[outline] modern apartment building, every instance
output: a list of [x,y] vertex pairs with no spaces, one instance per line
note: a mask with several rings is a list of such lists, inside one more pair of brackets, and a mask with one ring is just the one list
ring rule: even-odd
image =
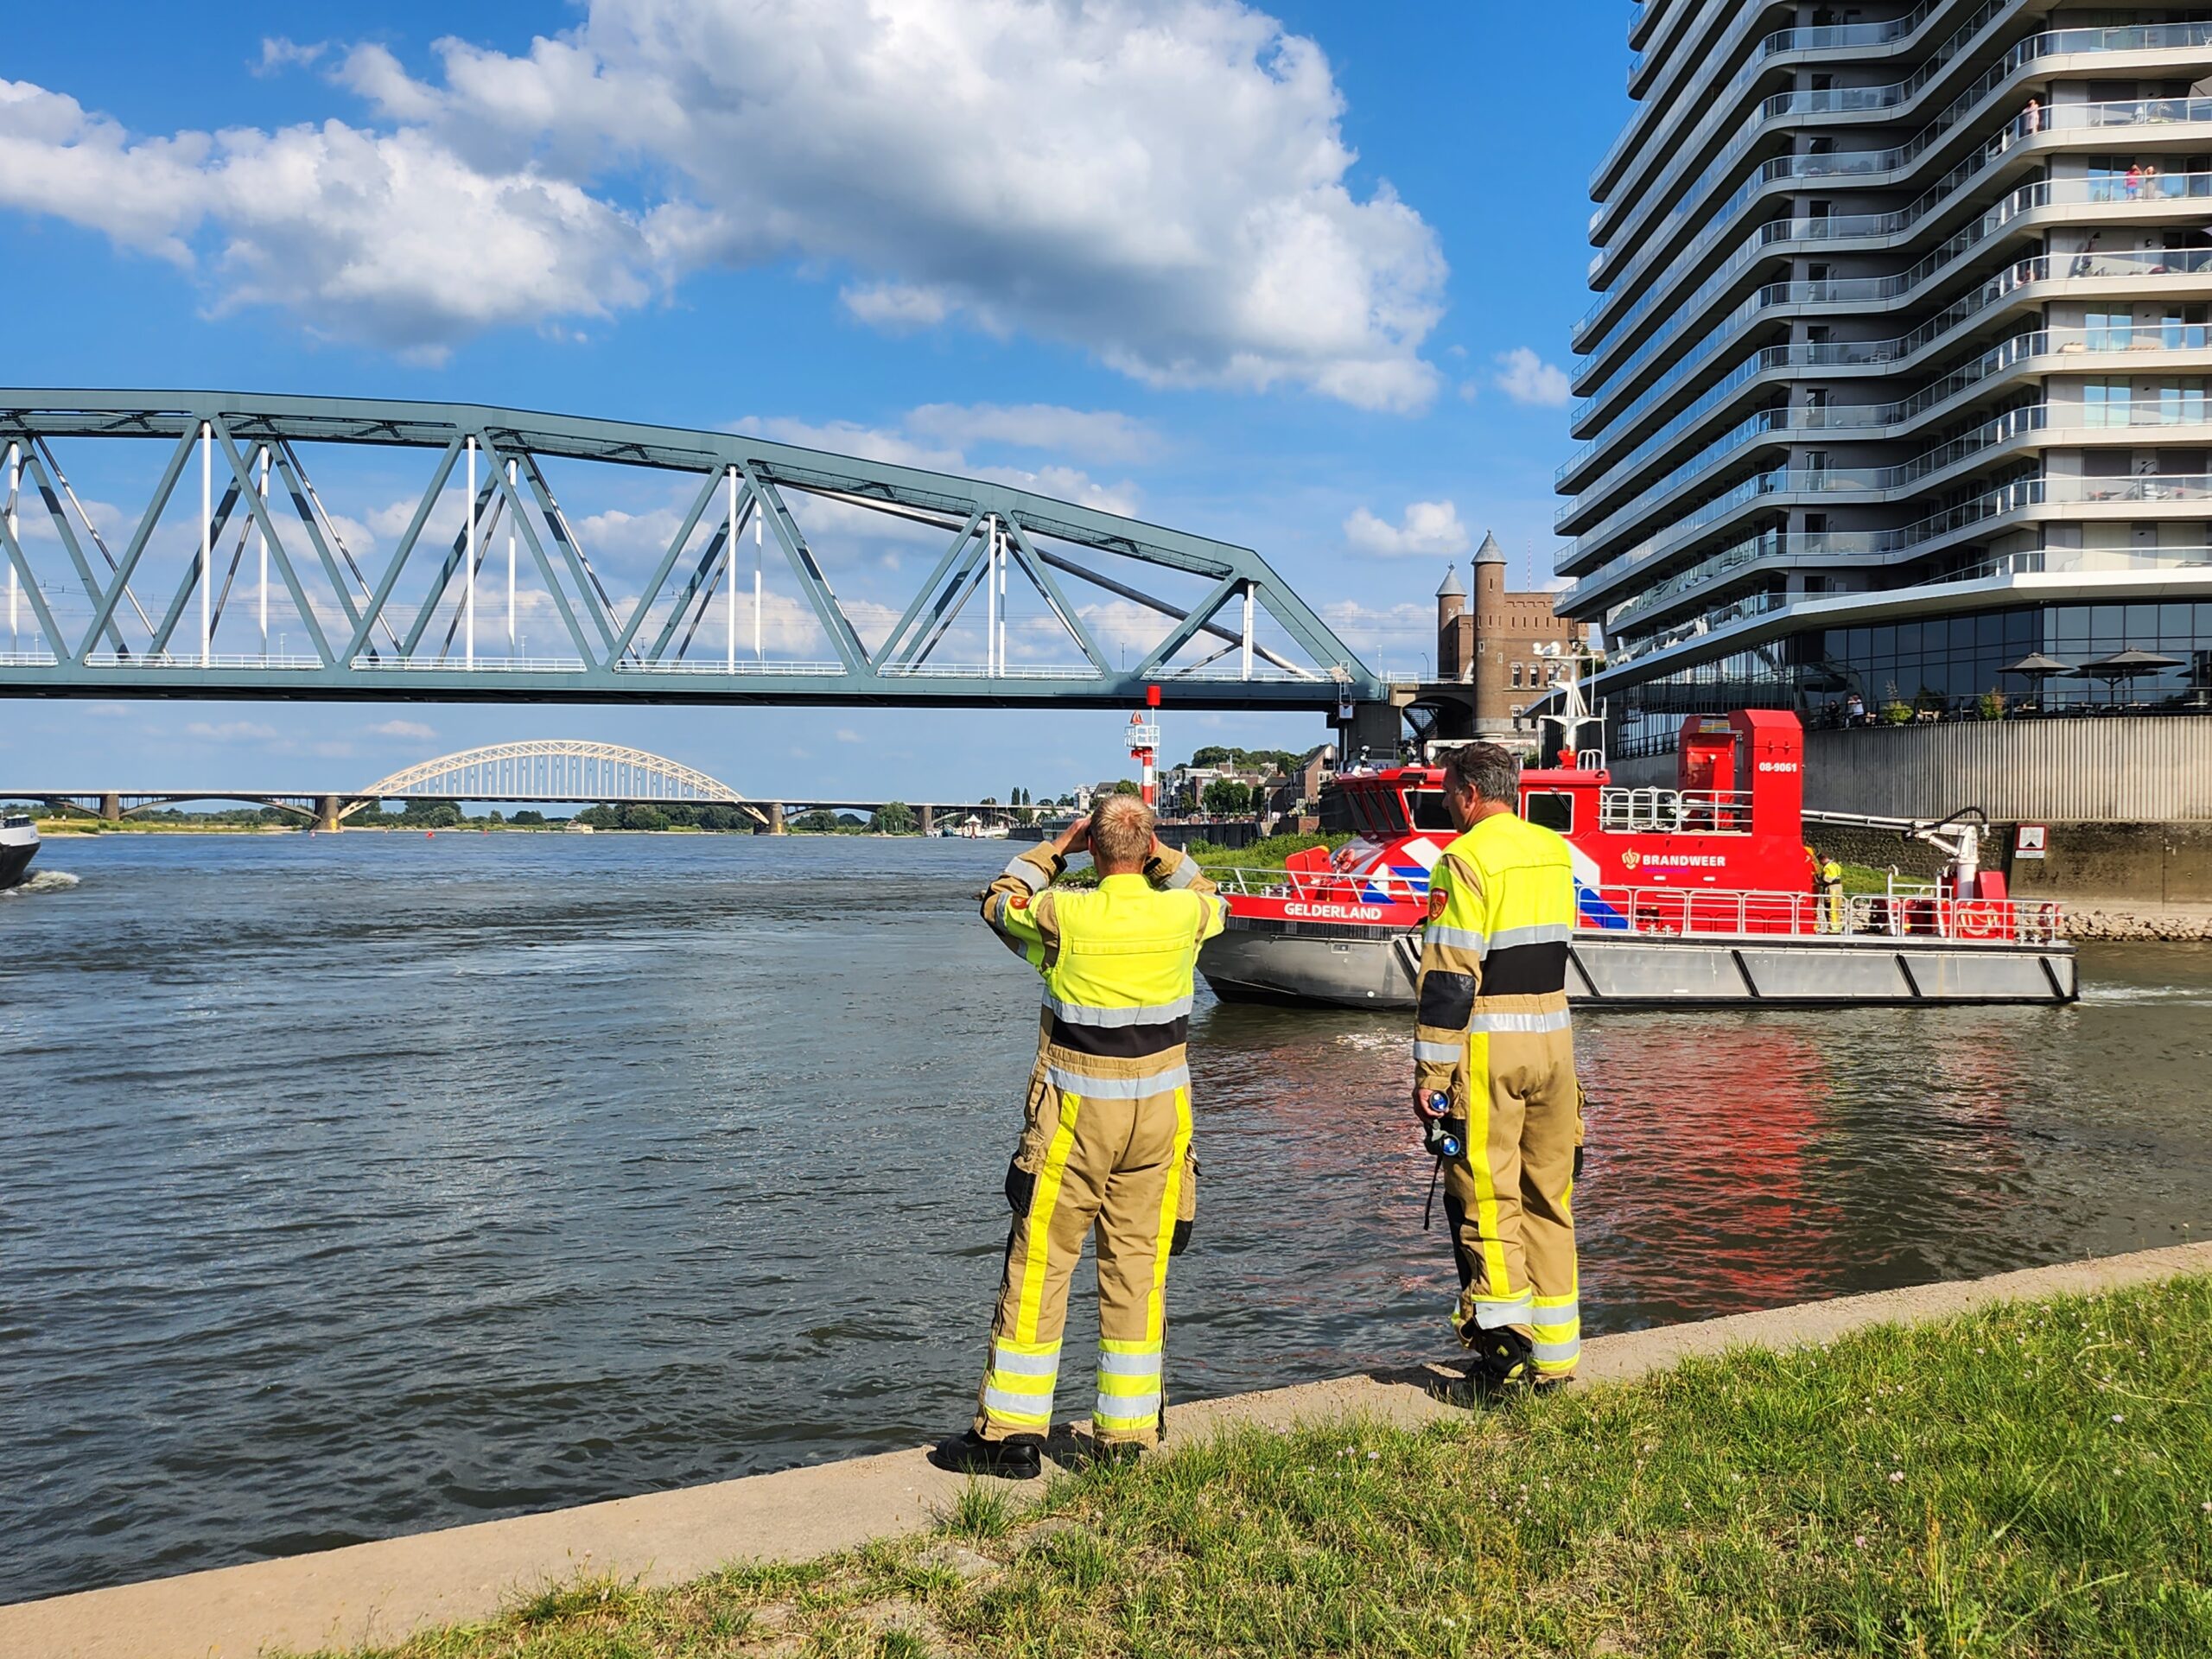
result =
[[1592,306],[1575,331],[1578,449],[1560,470],[1562,612],[1602,624],[1611,661],[1592,686],[1609,702],[1613,753],[1626,758],[1669,747],[1682,717],[1745,706],[1796,708],[1810,724],[2129,701],[2160,709],[2203,706],[2212,671],[2212,7],[2079,7],[2024,0],[1814,5],[1742,0],[1645,0],[1631,21],[1633,116],[1593,175]]

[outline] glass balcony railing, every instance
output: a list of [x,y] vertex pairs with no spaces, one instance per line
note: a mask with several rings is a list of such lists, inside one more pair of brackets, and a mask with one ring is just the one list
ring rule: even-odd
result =
[[[2195,249],[2047,255],[2017,262],[1941,315],[1897,341],[1808,344],[1764,348],[1751,354],[1635,448],[1608,474],[1632,466],[1680,436],[1745,383],[1769,371],[1793,365],[1847,366],[1896,361],[1955,328],[1964,318],[2028,287],[2055,281],[2123,280],[2134,284],[2166,277],[2201,278],[2212,270],[2212,250]],[[1858,297],[1848,290],[1857,283],[1887,281],[1878,278],[1770,285],[1783,294],[1774,303],[1810,303]],[[1555,484],[1562,486],[1615,440],[1610,430],[1592,437],[1554,472]],[[1952,395],[1959,374],[1969,377],[1961,385],[1996,370],[1971,365],[1929,387],[1922,409]],[[1870,406],[1844,405],[1827,411],[1835,424],[1888,424],[1864,418]],[[1897,419],[1908,418],[1918,410],[1901,404]],[[1602,486],[1592,484],[1578,493],[1593,493]],[[1632,418],[1632,410],[1615,420]]]
[[[2140,206],[2149,212],[2196,200],[2212,200],[2212,171],[2153,174],[2133,188],[2112,176],[2040,181],[2018,188],[1906,271],[1882,277],[1832,281],[1819,286],[1821,302],[1882,303],[1903,298],[1928,283],[2025,214],[2050,207]],[[1724,286],[1754,255],[1786,240],[1816,240],[1847,232],[1813,229],[1835,224],[1832,219],[1774,220],[1756,233],[1721,271],[1707,281],[1627,359],[1607,372],[1610,381],[1624,379],[1698,320],[1701,302]],[[1730,338],[1777,305],[1813,302],[1793,297],[1791,284],[1769,284],[1745,299],[1623,413],[1625,418],[1687,376]],[[1950,326],[1955,313],[1948,312],[1897,343],[1901,357]],[[1580,427],[1603,404],[1606,391],[1592,391],[1570,414],[1570,427]],[[1897,215],[1866,215],[1851,221],[1870,226],[1862,235],[1893,232]],[[1969,315],[1987,302],[1971,295],[1955,315]]]
[[[1766,35],[1726,86],[1704,103],[1706,112],[1694,127],[1674,145],[1677,154],[1691,151],[1728,118],[1773,58],[1789,53],[1854,46],[1864,48],[1890,45],[1916,32],[1938,0],[1924,0],[1904,17],[1880,23],[1784,29]],[[1649,148],[1657,136],[1643,136],[1641,122],[1630,121],[1591,175],[1593,192],[1633,147]],[[1979,13],[1950,37],[1940,52],[1953,50],[1962,37],[1979,32],[1995,15],[2015,6],[2018,0],[1988,0]],[[1638,73],[1633,62],[1629,74],[1632,86]],[[1891,88],[1855,89],[1878,94]]]
[[[2212,43],[2212,22],[2052,31],[2022,41],[1907,143],[1887,149],[1774,157],[1757,168],[1721,202],[1701,211],[1699,207],[1771,122],[1761,113],[1697,179],[1675,197],[1671,209],[1641,235],[1646,254],[1697,211],[1707,225],[1682,257],[1695,257],[1742,208],[1777,180],[1874,180],[1910,167],[2031,65],[2050,55],[2202,49]],[[2022,139],[2106,125],[2144,124],[2207,117],[2147,112],[2147,105],[2201,104],[2206,99],[2142,99],[2097,105],[2061,105],[2017,116],[1936,188],[1948,192],[1961,176],[1977,173]],[[1640,254],[1586,312],[1573,331],[1578,343],[1618,293],[1637,285],[1632,274],[1650,261]],[[1601,250],[1592,263],[1592,279],[1602,270],[1611,250]]]
[[[1874,589],[1859,594],[1789,594],[1770,593],[1754,594],[1646,635],[1613,635],[1608,623],[1609,659],[1617,665],[1674,649],[1751,617],[1770,614],[1809,602],[1826,604],[1842,597],[1878,601],[1890,594],[1899,597],[1929,588],[2026,575],[2096,575],[2212,569],[2212,546],[2147,550],[2086,548],[2023,550],[1947,569],[1895,589]],[[1800,550],[1795,543],[1783,551],[1794,556]]]
[[[1657,563],[1697,538],[1707,528],[1759,501],[1783,494],[1806,500],[1834,496],[1885,494],[1908,488],[1944,470],[2027,434],[2045,429],[2050,406],[2037,404],[2015,410],[1898,465],[1881,468],[1798,470],[1777,468],[1753,476],[1673,518],[1651,536],[1582,577],[1561,597],[1564,606],[1580,603]],[[1562,563],[1570,565],[1587,547],[1603,545],[1606,529],[1648,514],[1656,501],[1649,495],[1582,539]]]

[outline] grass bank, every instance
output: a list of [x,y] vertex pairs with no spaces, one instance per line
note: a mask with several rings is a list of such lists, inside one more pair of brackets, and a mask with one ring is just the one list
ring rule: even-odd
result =
[[1420,1656],[1677,1655],[2202,1656],[2212,1645],[2212,1281],[2200,1278],[2097,1298],[2010,1305],[1941,1325],[1866,1332],[1829,1348],[1698,1362],[1638,1382],[1520,1403],[1414,1433],[1353,1424],[1213,1440],[1128,1471],[1096,1471],[1057,1478],[1034,1509],[1016,1514],[997,1491],[972,1487],[938,1534],[798,1568],[734,1569],[665,1592],[601,1581],[547,1589],[495,1623],[427,1634],[383,1653],[413,1659],[576,1659],[749,1653],[914,1656],[1377,1652]]

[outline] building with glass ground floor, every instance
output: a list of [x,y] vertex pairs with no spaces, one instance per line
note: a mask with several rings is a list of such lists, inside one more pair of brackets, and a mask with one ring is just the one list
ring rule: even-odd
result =
[[1631,19],[1633,116],[1593,175],[1592,306],[1575,330],[1578,449],[1560,469],[1562,612],[1603,626],[1609,662],[1590,687],[1606,704],[1615,754],[1667,748],[1684,716],[1750,705],[1795,707],[1812,723],[2052,713],[2108,705],[2189,713],[2212,703],[2212,7],[2069,7],[2042,0],[1939,0],[1841,7],[1738,0],[1646,0]]

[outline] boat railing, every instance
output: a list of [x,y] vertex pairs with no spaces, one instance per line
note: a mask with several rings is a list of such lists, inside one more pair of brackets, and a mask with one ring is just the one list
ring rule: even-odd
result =
[[1752,826],[1752,797],[1749,791],[1684,791],[1656,787],[1604,789],[1599,795],[1599,827],[1615,832],[1749,833]]
[[1424,904],[1428,895],[1428,881],[1384,871],[1370,874],[1334,869],[1300,870],[1275,868],[1210,868],[1206,873],[1223,893],[1254,898],[1299,899],[1363,905]]
[[1949,898],[1931,887],[1923,893],[1899,889],[1885,893],[1850,895],[1774,891],[1727,891],[1671,887],[1607,887],[1583,896],[1582,931],[1679,937],[1844,935],[1866,937],[1919,938],[2042,944],[2065,938],[2063,910],[2056,904],[2012,899]]

